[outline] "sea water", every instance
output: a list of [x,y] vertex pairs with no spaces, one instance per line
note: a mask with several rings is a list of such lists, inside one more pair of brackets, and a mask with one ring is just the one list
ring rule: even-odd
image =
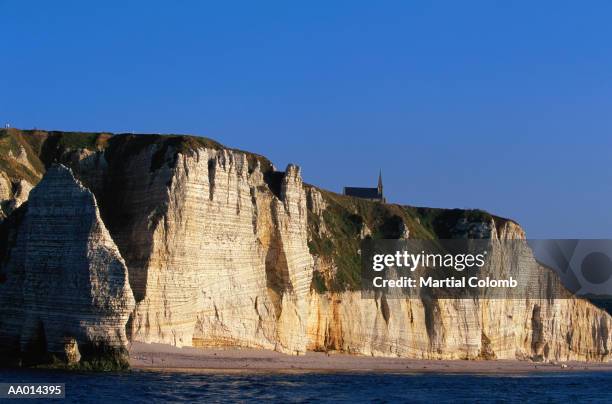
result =
[[[425,402],[430,403],[451,402],[612,402],[612,372],[569,372],[508,375],[350,373],[209,373],[134,371],[119,373],[81,373],[29,370],[1,370],[0,382],[29,383],[65,383],[65,400],[52,400],[56,402],[93,403],[217,402],[221,401],[294,402]],[[47,400],[32,400],[39,402]]]

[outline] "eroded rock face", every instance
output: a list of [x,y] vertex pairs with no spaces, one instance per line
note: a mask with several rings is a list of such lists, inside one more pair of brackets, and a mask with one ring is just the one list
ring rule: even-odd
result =
[[610,354],[610,321],[608,315],[585,301],[573,299],[518,301],[492,300],[446,300],[424,301],[416,299],[392,299],[371,301],[362,299],[359,292],[348,292],[319,294],[313,292],[312,297],[308,331],[310,342],[308,348],[312,350],[331,350],[364,355],[434,359],[515,359],[541,361],[589,360],[594,361],[608,361]]
[[313,260],[307,248],[307,216],[306,197],[298,167],[289,166],[284,174],[278,173],[278,196],[272,192],[257,164],[250,169],[246,154],[225,149],[217,150],[200,148],[184,155],[169,149],[162,160],[170,162],[154,169],[151,162],[159,151],[154,148],[145,148],[120,167],[110,164],[109,179],[104,193],[113,188],[117,199],[107,203],[122,214],[118,217],[109,212],[109,227],[129,267],[130,280],[137,302],[130,328],[132,338],[137,341],[166,343],[178,346],[216,346],[229,345],[267,348],[289,353],[303,352],[307,345],[306,324]]
[[[550,299],[551,289],[546,287],[554,276],[542,266],[539,293],[534,299],[456,299],[393,299],[389,298],[361,299],[361,292],[312,293],[308,324],[309,350],[333,350],[367,355],[435,359],[515,359],[541,361],[578,360],[608,361],[610,357],[612,320],[608,314],[585,300],[572,298],[562,299]],[[502,228],[496,229],[494,222],[473,227],[492,235],[492,241],[524,238],[523,229],[508,221]],[[520,255],[524,256],[521,267],[538,265],[532,255],[506,251],[494,247],[492,261],[502,270],[511,266],[506,260]]]
[[[312,255],[307,242],[314,237],[332,237],[335,223],[325,221],[329,194],[303,184],[298,167],[289,165],[284,173],[263,171],[260,163],[244,153],[223,148],[198,147],[186,149],[144,142],[137,137],[131,142],[113,144],[112,150],[82,151],[68,155],[74,175],[65,167],[54,167],[30,194],[14,245],[2,273],[5,278],[0,285],[0,345],[8,352],[38,352],[42,349],[64,355],[69,362],[87,359],[93,345],[120,351],[130,337],[134,341],[165,343],[180,346],[249,346],[296,354],[309,350],[331,350],[364,355],[451,359],[609,360],[612,343],[610,315],[581,299],[550,300],[546,288],[531,300],[362,299],[359,291],[324,292],[311,289],[314,271],[324,282],[337,277],[339,266],[329,257]],[[493,241],[526,237],[517,224],[460,220],[447,230],[451,237],[485,237]],[[358,238],[370,237],[377,229],[363,221],[354,236]],[[397,236],[407,238],[414,234],[402,218]],[[0,176],[0,198],[13,197],[13,184],[8,194]],[[505,267],[503,250],[497,250],[500,272]],[[309,227],[308,215],[316,215],[316,226]],[[522,265],[538,265],[528,255]]]
[[137,340],[195,346],[230,345],[262,347],[287,352],[305,351],[305,319],[312,261],[306,247],[306,211],[304,194],[297,169],[290,167],[283,180],[281,199],[276,198],[258,179],[258,172],[249,176],[246,158],[243,154],[226,151],[198,150],[194,156],[179,155],[167,193],[168,199],[152,232],[150,255],[146,263],[145,292],[136,309],[133,338]]
[[10,213],[7,208],[9,203],[12,196],[12,185],[10,180],[4,172],[0,172],[0,221],[4,220],[5,217]]
[[30,192],[33,187],[29,182],[23,179],[11,181],[5,173],[0,172],[0,222],[1,222],[16,209],[20,207],[28,198]]
[[[310,255],[308,248],[307,214],[317,214],[322,232],[326,225],[323,219],[326,204],[319,191],[311,187],[305,192],[297,167],[290,166],[282,177],[278,194],[274,193],[257,166],[250,171],[244,154],[228,150],[197,149],[192,154],[177,154],[168,149],[164,160],[175,162],[150,170],[155,149],[145,149],[141,154],[132,157],[118,177],[122,182],[120,211],[129,219],[110,226],[130,269],[130,281],[137,297],[137,306],[131,326],[132,338],[138,341],[200,346],[250,346],[295,353],[307,350],[333,350],[357,354],[419,358],[468,359],[606,360],[609,356],[611,322],[607,314],[583,300],[550,300],[545,294],[532,301],[500,300],[439,300],[362,299],[359,291],[317,293],[310,290],[313,267],[326,276],[336,273],[335,262]],[[495,224],[461,220],[450,232],[458,237],[490,237],[494,239],[525,238],[523,230],[511,221],[498,229]],[[537,265],[533,260],[522,265]],[[406,225],[404,237],[410,236]]]
[[74,178],[70,170],[63,166],[53,166],[30,195],[26,212],[20,225],[15,247],[11,251],[5,274],[5,282],[0,285],[0,331],[3,349],[8,347],[28,358],[33,353],[41,359],[41,353],[49,353],[69,361],[82,357],[89,361],[101,360],[110,355],[112,360],[121,363],[127,343],[125,325],[135,304],[128,281],[127,267],[100,217],[95,197]]

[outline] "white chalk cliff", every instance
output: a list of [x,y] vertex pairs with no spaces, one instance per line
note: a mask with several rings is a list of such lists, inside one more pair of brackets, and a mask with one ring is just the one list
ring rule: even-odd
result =
[[[313,286],[317,276],[329,283],[338,276],[338,254],[324,255],[312,246],[313,239],[326,240],[334,236],[334,200],[325,193],[302,183],[299,167],[291,165],[283,172],[274,172],[257,156],[214,145],[173,143],[157,136],[151,141],[135,136],[112,139],[105,150],[64,152],[60,158],[72,171],[55,165],[29,195],[17,235],[3,262],[4,281],[0,286],[2,308],[0,347],[18,343],[24,346],[43,324],[49,351],[65,350],[66,337],[74,338],[79,343],[97,340],[114,347],[125,347],[127,340],[164,343],[179,346],[245,346],[298,354],[311,350],[330,350],[363,355],[451,359],[610,360],[612,317],[584,299],[550,299],[545,288],[538,298],[521,300],[363,299],[357,287],[320,290]],[[526,237],[520,227],[511,221],[456,224],[455,228],[469,227],[488,234],[491,240]],[[419,223],[402,220],[399,237],[413,236]],[[353,237],[364,238],[376,230],[363,223]],[[499,268],[505,265],[500,251]],[[534,259],[524,265],[538,265]]]
[[125,325],[134,307],[134,302],[127,275],[127,268],[100,217],[94,195],[76,180],[68,168],[54,165],[30,194],[27,210],[19,227],[15,245],[12,249],[6,267],[6,281],[0,284],[0,329],[2,344],[11,347],[16,352],[33,350],[45,343],[45,351],[73,361],[81,356],[95,356],[96,350],[119,351],[127,344]]

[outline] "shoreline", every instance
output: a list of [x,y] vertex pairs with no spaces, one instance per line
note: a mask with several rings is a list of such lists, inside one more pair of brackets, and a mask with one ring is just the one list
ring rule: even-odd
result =
[[440,360],[374,357],[353,355],[340,353],[308,352],[303,355],[295,356],[262,349],[232,347],[228,348],[199,348],[187,347],[179,348],[162,344],[150,344],[135,342],[130,346],[130,366],[137,370],[206,373],[368,373],[404,373],[483,374],[487,375],[504,374],[512,374],[517,375],[533,373],[591,372],[598,371],[612,372],[612,362],[576,362],[542,363],[514,360]]

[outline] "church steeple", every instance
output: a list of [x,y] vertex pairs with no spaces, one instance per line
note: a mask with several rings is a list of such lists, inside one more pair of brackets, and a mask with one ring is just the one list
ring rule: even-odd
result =
[[378,185],[377,187],[344,187],[343,194],[348,196],[355,197],[378,202],[386,203],[386,200],[383,195],[382,170],[379,170]]

